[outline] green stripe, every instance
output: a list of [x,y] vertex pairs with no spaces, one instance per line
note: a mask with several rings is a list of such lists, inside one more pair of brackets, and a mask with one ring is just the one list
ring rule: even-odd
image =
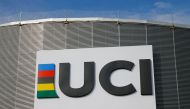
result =
[[37,98],[41,99],[44,98],[59,98],[55,91],[56,90],[49,90],[45,91],[37,91]]

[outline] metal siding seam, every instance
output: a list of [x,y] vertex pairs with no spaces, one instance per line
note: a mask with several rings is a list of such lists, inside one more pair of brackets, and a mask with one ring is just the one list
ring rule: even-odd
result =
[[146,37],[146,46],[148,44],[147,37],[147,31],[148,33],[147,29],[147,25],[145,23],[145,27]]
[[15,86],[16,84],[15,93],[15,97],[14,108],[16,109],[16,104],[17,90],[17,86],[18,78],[19,64],[20,51],[20,47],[21,35],[21,28],[22,30],[21,26],[23,25],[19,25],[19,37],[18,48],[18,52],[17,56],[18,54],[17,59],[17,71],[16,78],[16,82]]
[[119,45],[120,47],[120,37],[121,33],[120,32],[120,23],[118,21],[118,32],[119,38],[118,36]]
[[93,22],[91,22],[92,29],[91,27],[92,31],[91,29],[92,41],[92,43],[91,41],[92,45],[92,49],[94,47],[93,42],[94,44],[93,40],[94,36],[94,29],[93,25],[94,27]]
[[178,78],[178,74],[176,73],[178,73],[176,61],[176,55],[175,42],[175,36],[174,38],[175,34],[174,32],[175,28],[173,25],[172,30],[173,41],[174,53],[174,61],[176,74],[176,79],[177,91],[178,103],[179,109],[181,109],[180,104],[179,95],[179,91]]

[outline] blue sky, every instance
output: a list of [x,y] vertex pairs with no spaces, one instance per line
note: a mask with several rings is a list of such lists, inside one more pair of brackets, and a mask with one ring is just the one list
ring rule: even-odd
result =
[[[81,17],[99,16],[102,17],[118,17],[123,18],[144,19],[149,19],[161,21],[171,22],[172,17],[176,23],[186,23],[190,24],[190,7],[189,9],[190,0],[0,0],[0,19],[2,19],[6,20],[6,18],[15,19],[17,19],[14,17],[18,17],[18,13],[21,12],[23,13],[23,17],[27,19],[34,18],[42,18],[44,17],[42,16],[51,17]],[[57,16],[60,15],[62,16]]]

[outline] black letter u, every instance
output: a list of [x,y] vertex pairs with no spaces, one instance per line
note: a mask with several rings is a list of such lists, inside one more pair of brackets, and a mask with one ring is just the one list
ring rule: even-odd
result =
[[60,63],[59,74],[59,86],[62,92],[66,95],[70,97],[80,97],[88,95],[93,89],[94,88],[95,80],[95,63],[93,62],[85,62],[84,65],[84,83],[82,87],[80,88],[71,88],[70,83],[70,64],[68,63]]

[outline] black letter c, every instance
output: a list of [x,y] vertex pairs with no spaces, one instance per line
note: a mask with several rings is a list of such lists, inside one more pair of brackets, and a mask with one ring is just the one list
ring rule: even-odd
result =
[[110,80],[110,77],[112,73],[113,72],[120,69],[125,69],[131,71],[133,69],[134,65],[134,63],[127,61],[120,60],[118,61],[113,61],[105,65],[100,72],[99,79],[100,83],[104,90],[113,95],[119,96],[128,95],[133,93],[137,91],[136,90],[132,84],[127,85],[123,87],[117,87],[113,85],[112,84]]

